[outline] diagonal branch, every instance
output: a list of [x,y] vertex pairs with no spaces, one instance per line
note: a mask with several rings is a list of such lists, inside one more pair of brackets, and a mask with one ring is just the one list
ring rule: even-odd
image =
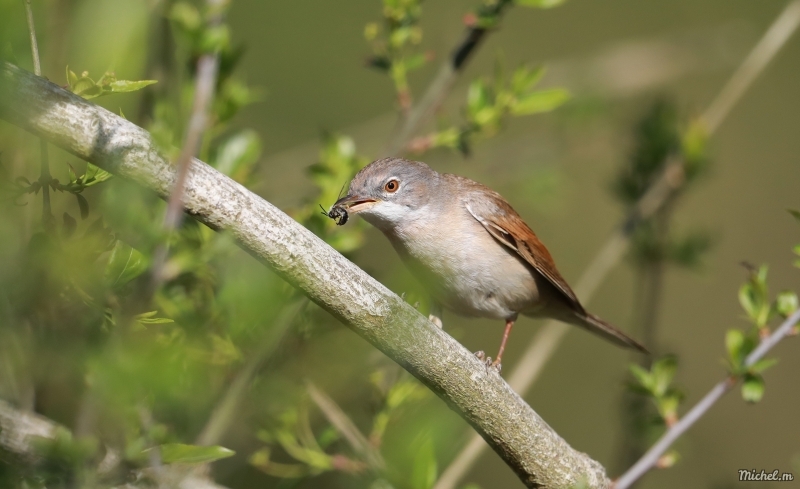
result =
[[[725,394],[736,385],[737,381],[736,377],[730,376],[718,383],[679,421],[671,427],[667,431],[632,467],[615,482],[614,489],[625,489],[629,487],[648,471],[654,467],[660,458],[678,438],[692,426]],[[783,339],[792,334],[793,329],[800,319],[800,308],[789,317],[746,358],[744,363],[745,367],[750,367],[761,359],[776,345]]]
[[[493,370],[487,369],[472,353],[430,322],[415,309],[281,211],[208,165],[194,159],[187,177],[184,204],[188,213],[213,229],[225,230],[234,236],[241,247],[302,291],[311,299],[402,366],[427,386],[476,429],[528,487],[559,488],[572,486],[583,480],[590,488],[606,488],[610,484],[601,465],[586,455],[573,449]],[[175,169],[159,152],[148,133],[134,124],[55,85],[5,62],[0,73],[0,117],[41,137],[79,157],[150,189],[163,198],[169,195],[176,178]]]

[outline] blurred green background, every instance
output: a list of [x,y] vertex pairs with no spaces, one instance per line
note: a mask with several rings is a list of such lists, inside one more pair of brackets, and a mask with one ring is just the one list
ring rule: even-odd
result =
[[[176,323],[146,326],[145,332],[103,324],[102,316],[52,304],[48,297],[59,297],[57,274],[69,275],[73,257],[66,250],[44,257],[31,252],[30,242],[40,226],[41,198],[30,195],[4,200],[0,220],[0,278],[4,369],[0,377],[0,398],[37,411],[81,434],[124,445],[138,438],[145,445],[156,438],[141,419],[141,405],[166,432],[162,439],[192,443],[227,387],[263,343],[272,351],[248,384],[233,423],[217,443],[238,453],[213,465],[214,479],[230,487],[369,487],[376,479],[367,472],[354,475],[333,470],[314,477],[283,480],[260,472],[247,458],[273,441],[285,415],[308,409],[314,433],[324,437],[327,421],[307,399],[305,380],[311,380],[331,396],[366,434],[385,405],[385,395],[369,379],[398,377],[397,368],[356,335],[311,305],[294,317],[283,307],[292,295],[287,285],[224,238],[212,238],[197,226],[183,233],[182,273],[192,274],[192,285],[181,284],[181,274],[157,293],[153,308],[118,307],[120,319],[153,310]],[[574,97],[552,113],[509,119],[497,136],[474,144],[469,158],[449,149],[435,149],[419,157],[438,171],[460,173],[492,187],[507,198],[549,248],[565,278],[573,284],[625,213],[609,189],[635,147],[635,127],[656,100],[672,100],[684,125],[708,106],[736,67],[786,4],[776,1],[730,0],[571,0],[551,10],[511,7],[454,86],[442,112],[457,121],[470,81],[491,75],[500,57],[509,71],[522,63],[548,66],[542,87],[567,87]],[[702,230],[713,244],[694,269],[668,267],[657,316],[659,352],[678,355],[678,380],[690,407],[725,375],[723,339],[726,329],[747,326],[736,295],[747,274],[739,262],[769,263],[772,292],[799,286],[791,248],[800,241],[800,228],[784,209],[800,207],[797,183],[800,176],[800,35],[792,38],[709,140],[709,170],[676,203],[671,227],[677,234]],[[260,98],[219,130],[222,136],[250,127],[259,135],[261,150],[246,181],[251,189],[281,208],[291,212],[323,202],[308,174],[328,133],[350,135],[364,161],[378,157],[396,123],[396,98],[390,78],[365,66],[372,49],[364,39],[364,25],[382,20],[379,0],[269,2],[232,0],[227,19],[233,45],[245,47],[234,73]],[[168,54],[186,48],[179,42],[167,42],[166,2],[134,0],[34,0],[44,76],[66,86],[65,67],[96,76],[112,69],[120,79],[156,78],[160,83],[140,92],[100,98],[97,102],[145,127],[154,127],[148,92],[172,101],[189,99],[178,89],[172,100],[163,93],[181,84],[186,59]],[[795,338],[774,350],[781,363],[765,374],[767,389],[762,403],[747,405],[736,392],[726,397],[676,445],[682,456],[676,467],[648,474],[639,487],[786,487],[792,483],[739,483],[738,469],[779,469],[800,476],[799,357]],[[525,400],[571,445],[619,473],[628,353],[578,330],[570,333]],[[392,416],[381,446],[393,487],[416,489],[422,449],[429,446],[441,472],[473,432],[435,396],[420,394]],[[153,249],[164,205],[148,193],[116,179],[86,191],[92,217],[78,224],[79,235],[99,215],[121,240],[139,249]],[[464,32],[463,16],[479,2],[443,0],[423,3],[421,49],[436,57],[409,77],[411,90],[418,98]],[[381,233],[365,227],[364,246],[349,252],[352,260],[412,303],[426,300]],[[636,336],[636,304],[640,285],[630,259],[615,269],[586,307]],[[0,161],[11,177],[37,178],[38,141],[18,128],[0,122]],[[25,69],[32,69],[22,1],[0,0],[0,27],[5,55]],[[444,314],[445,330],[471,350],[495,350],[503,327],[496,321],[463,319]],[[487,450],[462,481],[484,488],[523,486],[497,455]],[[505,372],[512,370],[539,324],[522,318],[504,358]],[[53,148],[49,154],[54,177],[66,182],[69,163],[82,171],[83,163]],[[52,199],[55,216],[80,214],[75,199],[57,192]],[[297,462],[276,447],[270,456],[285,463]],[[348,453],[348,444],[337,439],[327,451]],[[172,127],[172,144],[180,145],[181,122]],[[18,476],[8,464],[2,469],[12,481]],[[152,69],[161,55],[168,71]],[[324,231],[330,235],[354,231],[347,227]],[[209,256],[193,253],[189,241]]]

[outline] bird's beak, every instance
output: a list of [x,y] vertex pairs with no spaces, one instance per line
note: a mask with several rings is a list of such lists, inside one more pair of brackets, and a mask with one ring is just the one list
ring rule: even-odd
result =
[[375,199],[361,197],[356,195],[348,195],[336,201],[336,202],[332,207],[332,209],[340,208],[354,214],[367,209],[378,203]]

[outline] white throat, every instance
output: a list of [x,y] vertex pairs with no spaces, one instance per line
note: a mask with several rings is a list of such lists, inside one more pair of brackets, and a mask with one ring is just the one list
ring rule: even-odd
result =
[[356,214],[362,217],[372,225],[384,232],[392,230],[406,222],[415,219],[415,214],[422,209],[413,210],[403,205],[386,201],[380,201],[368,208],[361,211]]

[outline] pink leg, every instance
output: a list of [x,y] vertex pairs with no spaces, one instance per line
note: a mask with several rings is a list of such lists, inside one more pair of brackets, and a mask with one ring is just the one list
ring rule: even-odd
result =
[[500,365],[503,353],[512,328],[516,320],[510,319],[506,319],[506,325],[501,344],[496,358],[491,365],[496,366]]

